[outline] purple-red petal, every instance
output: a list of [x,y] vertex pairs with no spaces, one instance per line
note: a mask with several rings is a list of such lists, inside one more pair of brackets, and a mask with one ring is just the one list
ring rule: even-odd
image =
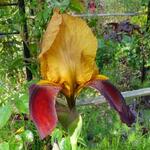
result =
[[129,107],[130,106],[127,106],[123,97],[118,89],[107,80],[103,80],[97,79],[96,80],[90,81],[88,84],[88,86],[90,86],[98,90],[106,99],[110,104],[119,114],[122,121],[123,122],[127,124],[128,126],[132,126],[130,125],[135,122],[135,116],[131,111]]
[[53,131],[56,126],[57,122],[57,115],[55,105],[55,100],[58,93],[61,89],[62,88],[54,86],[48,85],[38,85],[35,84],[31,85],[29,90],[30,96],[29,108],[30,110],[30,116],[31,118],[38,130],[41,138],[42,139],[49,135]]

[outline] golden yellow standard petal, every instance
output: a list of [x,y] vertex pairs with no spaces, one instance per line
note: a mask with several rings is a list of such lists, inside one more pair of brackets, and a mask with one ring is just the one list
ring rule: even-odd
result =
[[[62,22],[59,26],[59,31],[56,36],[56,37],[49,49],[40,54],[41,71],[43,79],[53,82],[61,84],[64,86],[64,92],[66,95],[70,95],[74,92],[76,87],[90,80],[96,72],[97,68],[95,63],[95,59],[97,47],[97,41],[93,34],[91,30],[87,25],[85,21],[79,18],[70,16],[71,15],[62,14]],[[48,24],[56,23],[50,21],[50,23]],[[46,40],[47,40],[48,43],[48,37]],[[51,28],[53,27],[51,24]],[[51,42],[51,37],[50,39],[49,39]],[[47,27],[49,28],[50,26]]]
[[47,51],[48,51],[55,39],[59,31],[59,27],[62,22],[62,17],[59,13],[59,10],[55,10],[50,22],[49,23],[45,32],[43,38],[41,45],[41,48],[42,50],[39,56],[40,57]]

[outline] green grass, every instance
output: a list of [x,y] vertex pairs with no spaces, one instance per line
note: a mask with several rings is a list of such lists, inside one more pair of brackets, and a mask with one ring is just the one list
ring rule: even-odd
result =
[[[139,150],[148,150],[150,146],[150,133],[143,133],[143,131],[146,127],[147,132],[149,131],[150,127],[149,122],[150,124],[150,120],[149,120],[145,118],[146,116],[143,118],[144,120],[143,126],[139,125],[138,121],[130,128],[128,127],[124,124],[122,124],[118,116],[115,111],[109,108],[105,105],[99,107],[98,106],[92,107],[85,107],[81,108],[82,113],[83,117],[83,123],[84,121],[83,129],[81,135],[85,143],[86,147],[80,146],[80,150],[91,150],[89,149],[96,150],[120,150],[125,149],[130,150],[134,149]],[[150,112],[148,109],[146,113]]]

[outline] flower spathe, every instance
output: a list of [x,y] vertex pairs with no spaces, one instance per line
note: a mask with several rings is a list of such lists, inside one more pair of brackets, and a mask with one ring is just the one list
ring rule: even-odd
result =
[[[30,90],[30,114],[31,118],[35,124],[40,134],[41,138],[45,137],[52,132],[55,127],[57,123],[58,117],[60,122],[62,117],[59,117],[59,114],[64,114],[63,116],[70,118],[62,120],[68,120],[68,124],[73,120],[72,118],[77,115],[66,115],[73,112],[77,113],[74,111],[75,106],[75,98],[77,94],[83,87],[88,86],[95,88],[101,92],[108,101],[115,109],[119,114],[123,122],[130,126],[135,120],[135,118],[129,108],[125,103],[124,99],[120,93],[108,80],[108,78],[102,75],[99,75],[97,67],[95,61],[97,46],[97,39],[93,34],[91,30],[87,25],[85,21],[79,18],[71,16],[67,14],[61,14],[56,10],[53,15],[51,19],[44,34],[41,46],[41,52],[39,58],[41,69],[42,80],[38,84],[31,87]],[[58,104],[56,101],[56,97],[59,92],[62,92],[66,97],[69,109],[64,108],[65,110],[58,109]],[[59,113],[60,110],[64,113]]]

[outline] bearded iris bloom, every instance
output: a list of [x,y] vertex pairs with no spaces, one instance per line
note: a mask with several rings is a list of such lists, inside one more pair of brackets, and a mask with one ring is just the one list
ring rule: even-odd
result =
[[[70,123],[76,119],[78,115],[75,108],[76,98],[81,89],[88,86],[97,89],[106,99],[110,104],[118,113],[122,121],[129,126],[135,121],[135,117],[126,104],[123,97],[116,87],[110,83],[107,77],[99,74],[95,61],[96,52],[97,48],[97,39],[93,34],[91,30],[87,25],[85,21],[79,18],[71,16],[67,14],[61,14],[56,9],[50,21],[44,34],[41,46],[41,52],[39,56],[39,60],[40,64],[42,80],[35,84],[30,87],[30,116],[37,128],[42,139],[49,135],[53,131],[56,126],[58,121],[60,121],[64,127],[68,127]],[[60,91],[66,98],[67,106],[59,103],[56,99],[57,95]]]

